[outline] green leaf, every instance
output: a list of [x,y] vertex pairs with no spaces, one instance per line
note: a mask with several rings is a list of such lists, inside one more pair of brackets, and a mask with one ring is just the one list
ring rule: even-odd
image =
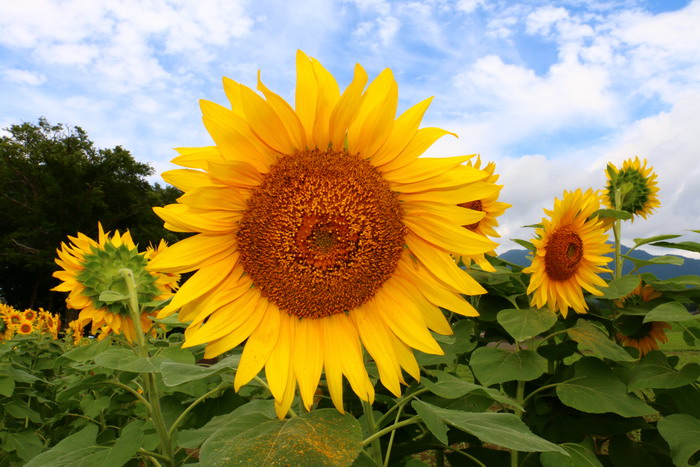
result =
[[679,249],[694,252],[700,252],[700,243],[689,241],[680,242],[676,243],[668,242],[663,242],[659,242],[653,243],[653,246],[663,247],[664,248]]
[[440,416],[433,411],[428,404],[415,400],[411,405],[430,431],[442,444],[447,445],[449,441],[447,435],[448,428],[447,426]]
[[221,372],[233,370],[238,364],[240,360],[240,355],[235,355],[226,358],[215,364],[210,366],[204,366],[191,364],[187,364],[165,361],[161,364],[160,369],[165,384],[171,387],[180,385],[189,382],[203,379]]
[[635,247],[660,241],[672,239],[681,237],[681,235],[670,234],[666,235],[660,235],[647,238],[634,238]]
[[0,395],[11,397],[14,391],[15,385],[15,380],[7,376],[0,376]]
[[657,427],[660,433],[670,446],[672,458],[675,466],[680,467],[690,466],[689,461],[700,449],[700,421],[694,417],[684,414],[673,414],[663,418],[658,422]]
[[107,368],[116,370],[133,372],[138,373],[156,373],[160,371],[159,369],[161,362],[157,357],[139,357],[131,350],[123,348],[111,348],[95,356],[94,360],[97,365]]
[[663,280],[659,280],[655,281],[654,286],[656,289],[658,285],[672,285],[685,286],[689,285],[693,286],[700,287],[700,276],[696,275],[683,275]]
[[623,348],[614,342],[602,331],[596,326],[581,317],[574,327],[568,329],[567,333],[572,340],[578,342],[580,351],[588,350],[592,352],[594,356],[606,358],[616,361],[634,361],[635,359]]
[[632,214],[626,211],[611,209],[600,209],[591,214],[591,217],[595,217],[596,215],[600,218],[610,218],[615,219],[628,220],[632,218]]
[[540,454],[540,460],[543,467],[602,467],[602,465],[593,452],[584,446],[577,444],[567,443],[559,445],[567,452],[568,456],[557,452],[548,452]]
[[63,356],[75,361],[85,361],[94,359],[96,355],[98,355],[110,348],[111,344],[110,340],[106,339],[101,341],[92,340],[89,344],[77,347],[63,354]]
[[578,410],[589,413],[603,413],[612,412],[627,417],[642,416],[656,414],[655,410],[633,395],[627,393],[626,385],[601,361],[592,357],[584,357],[575,364],[575,378],[561,383],[556,388],[557,395],[563,404]]
[[420,401],[413,401],[412,405],[416,410],[419,406],[423,412],[429,412],[444,423],[476,436],[483,442],[519,451],[530,452],[552,451],[565,452],[562,448],[532,433],[527,426],[514,414],[507,413],[487,412],[479,413],[445,409]]
[[671,255],[653,257],[647,260],[632,257],[623,255],[625,259],[631,261],[638,268],[651,265],[675,265],[680,266],[684,264],[684,259],[678,256],[669,256]]
[[517,341],[524,341],[550,329],[557,321],[557,315],[547,309],[527,309],[523,310],[513,309],[506,309],[499,312],[497,316],[498,323]]
[[689,313],[686,307],[682,303],[675,301],[671,302],[666,302],[659,305],[650,311],[644,318],[643,322],[645,323],[653,321],[672,322],[694,321],[700,319],[700,316]]
[[[276,418],[273,400],[254,400],[244,405],[239,407],[232,412],[228,414],[212,417],[210,421],[200,428],[180,431],[177,438],[179,447],[191,449],[196,449],[210,436],[220,429],[228,427],[229,429],[240,420],[246,420],[251,423],[245,426],[252,427]],[[239,431],[243,431],[242,427]]]
[[509,239],[512,241],[532,252],[536,252],[536,247],[530,242],[524,240],[518,239]]
[[695,381],[700,375],[700,366],[696,363],[688,363],[679,370],[670,367],[664,354],[660,352],[649,352],[631,371],[627,383],[627,387],[629,391],[637,391],[649,388],[663,388],[668,389],[682,387]]
[[473,392],[487,396],[497,402],[517,408],[522,409],[515,401],[493,388],[489,388],[465,381],[455,376],[440,370],[437,370],[431,373],[437,377],[437,381],[433,382],[427,379],[422,379],[420,383],[434,394],[447,399],[457,399]]
[[25,401],[20,399],[15,398],[15,399],[9,402],[4,404],[4,409],[7,413],[13,417],[20,419],[28,419],[35,423],[42,423],[42,420],[40,414],[29,407]]
[[490,347],[480,347],[473,352],[470,361],[470,365],[475,375],[483,385],[488,386],[493,384],[516,380],[528,381],[536,379],[546,371],[547,363],[545,359],[534,351],[530,350],[511,351]]
[[129,296],[112,290],[103,291],[99,296],[98,300],[105,303],[113,303],[118,301],[127,300],[129,299]]
[[616,299],[624,297],[630,294],[640,283],[640,278],[636,276],[627,275],[609,282],[608,287],[599,288],[603,294],[603,298],[610,299]]
[[109,466],[120,467],[127,463],[138,451],[142,445],[142,440],[144,433],[143,428],[144,422],[141,420],[134,420],[123,427],[116,443],[107,451],[107,455],[100,467],[111,467]]
[[43,443],[35,433],[29,429],[25,431],[17,432],[8,432],[5,438],[4,448],[10,451],[15,451],[21,460],[28,461],[40,453],[43,447]]
[[341,415],[334,409],[320,409],[286,420],[274,420],[263,423],[245,423],[244,419],[252,417],[259,421],[259,415],[253,414],[242,417],[217,431],[203,443],[200,453],[200,461],[202,465],[213,466],[243,465],[267,466],[276,465],[316,465],[320,466],[351,465],[362,449],[362,432],[359,422],[350,415]]

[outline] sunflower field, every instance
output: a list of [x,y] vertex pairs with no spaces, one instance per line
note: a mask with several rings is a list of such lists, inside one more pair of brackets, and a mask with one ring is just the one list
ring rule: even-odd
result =
[[54,290],[78,318],[0,303],[0,465],[25,466],[276,466],[690,466],[700,461],[700,363],[663,350],[670,336],[694,350],[700,341],[700,276],[690,274],[661,280],[644,268],[680,264],[677,255],[637,259],[630,252],[645,245],[700,253],[700,244],[677,233],[635,240],[632,248],[622,254],[622,229],[661,210],[656,175],[645,159],[634,157],[601,173],[599,187],[570,187],[532,225],[533,237],[516,242],[529,250],[529,266],[523,267],[497,257],[498,219],[511,205],[500,201],[497,168],[479,156],[423,157],[424,151],[449,131],[420,125],[431,99],[418,103],[397,117],[398,86],[388,68],[370,82],[364,68],[357,64],[352,82],[341,92],[334,77],[317,61],[298,51],[295,99],[293,106],[258,80],[257,92],[225,77],[223,85],[231,108],[202,100],[203,121],[214,145],[180,149],[173,162],[183,168],[164,172],[163,180],[184,192],[174,203],[152,208],[168,230],[182,236],[180,241],[141,247],[128,231],[106,231],[99,222],[94,237],[78,231],[56,246]]

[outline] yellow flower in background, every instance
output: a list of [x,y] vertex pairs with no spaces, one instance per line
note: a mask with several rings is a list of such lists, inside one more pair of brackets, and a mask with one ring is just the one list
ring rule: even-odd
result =
[[[179,282],[181,278],[181,274],[167,273],[158,273],[156,282],[162,290],[166,291],[166,295],[162,299],[168,298],[170,296],[179,288]],[[167,243],[163,238],[156,247],[149,245],[144,254],[145,258],[150,261],[169,247]]]
[[[497,217],[503,214],[512,205],[498,201],[501,185],[496,185],[499,189],[487,197],[470,200],[457,205],[476,212],[484,212],[484,217],[473,223],[462,226],[465,228],[482,236],[499,238],[500,236],[495,229],[498,225]],[[461,258],[465,265],[469,265],[472,261],[479,265],[485,271],[495,272],[495,268],[491,264],[485,257],[484,253],[479,255],[463,256]],[[480,184],[484,183],[489,184],[494,184],[498,181],[499,175],[494,174],[496,166],[494,162],[490,162],[482,169],[489,175],[484,181],[475,183]],[[469,161],[468,165],[480,169],[481,167],[480,155],[475,162]],[[491,251],[485,254],[496,256],[495,251]]]
[[188,323],[185,346],[206,344],[205,357],[214,357],[246,341],[234,382],[236,390],[248,382],[264,368],[278,415],[283,418],[293,401],[297,384],[304,405],[310,409],[323,369],[334,405],[342,412],[342,376],[362,400],[373,401],[374,389],[366,370],[362,347],[376,362],[382,383],[398,397],[403,382],[402,369],[419,379],[419,370],[412,348],[435,355],[443,352],[429,330],[448,335],[452,331],[439,306],[470,317],[478,313],[460,294],[480,294],[486,291],[453,261],[451,254],[473,256],[493,250],[495,243],[463,227],[481,220],[485,214],[458,207],[461,202],[492,196],[500,187],[485,181],[489,173],[462,164],[472,156],[445,158],[418,158],[425,150],[448,131],[436,128],[418,128],[431,99],[423,101],[396,118],[398,88],[390,70],[385,70],[365,88],[368,74],[357,64],[353,80],[342,94],[333,77],[316,59],[298,52],[295,108],[257,81],[264,98],[247,87],[225,78],[223,85],[233,110],[203,100],[204,123],[216,146],[182,149],[173,162],[187,168],[163,173],[164,180],[186,192],[176,204],[154,209],[170,230],[196,233],[153,258],[150,268],[178,274],[196,271],[158,316],[166,316],[179,310],[179,320]]
[[80,344],[83,338],[84,334],[84,326],[79,320],[75,320],[68,323],[69,328],[73,339],[73,344],[76,346]]
[[671,325],[665,322],[654,322],[642,323],[635,333],[631,335],[626,335],[618,332],[616,336],[621,345],[631,347],[638,349],[640,356],[644,356],[651,351],[659,349],[659,343],[665,343],[669,341],[665,331],[672,329]]
[[58,339],[58,333],[60,329],[60,319],[57,314],[53,314],[40,308],[38,313],[37,320],[37,328],[43,333],[51,334],[54,339]]
[[609,271],[604,266],[613,259],[603,256],[613,249],[606,242],[608,237],[603,228],[602,223],[597,217],[590,217],[599,207],[598,195],[590,189],[584,192],[579,189],[572,192],[565,191],[562,200],[555,199],[554,210],[544,210],[550,219],[542,218],[543,227],[536,230],[536,237],[532,242],[536,249],[531,265],[522,271],[531,274],[530,283],[526,293],[532,294],[531,305],[541,308],[546,305],[553,311],[559,311],[565,318],[570,307],[577,313],[584,313],[588,309],[583,296],[583,289],[595,295],[603,295],[597,287],[607,287],[607,283],[596,274]]
[[31,321],[25,321],[15,328],[15,333],[18,335],[28,335],[32,334],[35,330],[35,328]]
[[[657,195],[659,190],[657,183],[657,175],[653,171],[653,167],[647,167],[647,159],[640,162],[639,158],[625,160],[620,170],[612,164],[608,165],[606,190],[603,195],[603,201],[606,206],[628,212],[635,216],[640,216],[645,219],[656,208],[660,207],[660,202]],[[619,188],[628,183],[631,185],[631,190],[622,197],[620,206],[615,207],[615,187]],[[611,172],[615,175],[611,178]]]
[[[100,299],[102,292],[112,291],[125,295],[129,294],[120,271],[124,268],[131,269],[133,273],[139,302],[143,304],[155,300],[159,300],[170,295],[170,289],[158,283],[159,274],[145,269],[148,261],[143,253],[139,253],[128,231],[121,235],[118,230],[111,236],[99,225],[99,239],[95,241],[81,233],[76,237],[68,237],[70,242],[57,251],[59,257],[55,262],[64,269],[55,272],[53,276],[63,281],[54,291],[69,292],[66,303],[69,308],[81,310],[78,319],[83,325],[91,322],[93,333],[99,328],[108,333],[122,334],[132,343],[135,339],[134,325],[129,313],[126,299],[106,302]],[[150,312],[143,311],[140,318],[144,330],[151,328]]]
[[4,304],[0,304],[2,312],[2,317],[8,329],[19,326],[22,322],[26,321],[23,313],[17,310],[11,306]]
[[32,322],[36,320],[37,316],[37,312],[31,309],[25,309],[23,313],[23,318],[27,321]]

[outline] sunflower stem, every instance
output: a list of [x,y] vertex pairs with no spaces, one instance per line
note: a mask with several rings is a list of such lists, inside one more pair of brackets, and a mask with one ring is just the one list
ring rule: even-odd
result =
[[[621,252],[621,219],[616,218],[613,223],[613,228],[615,248],[615,267],[614,278],[617,279],[622,276],[622,269],[623,263]],[[615,209],[620,210],[622,205],[621,195],[621,191],[619,187],[615,187]]]
[[372,435],[362,444],[372,443],[370,445],[370,455],[377,465],[382,465],[383,461],[380,442],[379,441],[379,437],[374,438],[372,437],[381,432],[377,432],[377,426],[375,421],[371,403],[363,400],[362,402],[363,410],[367,423],[369,431]]
[[[144,373],[145,393],[150,405],[149,409],[149,413],[160,440],[160,449],[161,453],[167,460],[166,465],[174,466],[172,446],[172,440],[163,418],[160,403],[160,395],[154,373]],[[142,328],[139,304],[133,272],[129,268],[124,268],[119,271],[126,284],[129,298],[128,302],[130,315],[133,322],[136,339],[136,351],[139,356],[143,358],[149,358],[149,353],[146,338]]]
[[[525,382],[521,380],[517,381],[516,397],[515,400],[521,408],[523,406],[525,386]],[[519,466],[518,461],[519,452],[513,449],[510,451],[511,467],[515,467]],[[522,418],[523,410],[519,408],[515,408],[514,413],[518,418]]]

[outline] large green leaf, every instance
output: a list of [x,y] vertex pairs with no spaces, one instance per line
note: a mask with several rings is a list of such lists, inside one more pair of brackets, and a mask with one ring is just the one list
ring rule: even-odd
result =
[[627,387],[629,391],[636,391],[649,388],[664,388],[668,389],[682,387],[695,381],[700,375],[700,366],[696,363],[688,363],[679,370],[674,369],[668,364],[667,359],[663,353],[659,352],[651,352],[644,357],[631,371],[627,383]]
[[602,467],[602,465],[593,452],[584,446],[577,444],[567,443],[560,445],[566,452],[568,456],[558,452],[545,452],[539,455],[542,467]]
[[696,242],[688,241],[674,243],[670,242],[661,241],[653,243],[653,246],[675,249],[680,249],[693,252],[700,252],[700,243]]
[[256,417],[259,421],[259,415],[252,414],[243,417],[229,425],[218,430],[203,443],[200,453],[200,461],[202,465],[212,466],[249,465],[261,466],[284,465],[345,466],[351,465],[362,449],[362,432],[359,422],[350,415],[341,415],[334,409],[319,409],[303,415],[282,421],[278,420],[244,425],[240,421],[249,417]]
[[420,401],[413,401],[412,405],[416,410],[420,409],[423,413],[428,412],[434,417],[444,423],[476,436],[483,442],[519,451],[533,452],[550,451],[565,452],[562,448],[532,433],[527,426],[516,415],[508,413],[488,412],[479,413],[445,409]]
[[671,449],[671,453],[675,466],[680,467],[692,466],[689,462],[690,458],[700,451],[700,421],[694,417],[684,414],[672,414],[658,421],[657,427],[660,433],[667,442]]
[[579,345],[579,350],[583,351],[588,350],[595,356],[606,358],[616,361],[634,361],[635,359],[623,348],[614,342],[599,328],[585,319],[580,318],[573,327],[568,329],[567,333],[572,340],[576,341]]
[[215,364],[210,366],[204,366],[166,361],[162,362],[160,366],[160,370],[165,384],[170,387],[205,378],[223,371],[232,370],[237,366],[240,360],[240,355],[235,355],[226,358]]
[[447,445],[449,441],[447,435],[448,427],[439,414],[433,411],[431,405],[418,401],[413,401],[412,406],[428,429],[442,444]]
[[653,321],[672,322],[694,321],[700,319],[700,316],[696,315],[690,314],[687,309],[682,303],[675,301],[671,302],[666,302],[659,305],[650,311],[645,317],[643,321],[645,323]]
[[153,357],[138,357],[132,350],[124,348],[111,348],[101,353],[94,358],[95,363],[100,366],[111,369],[139,373],[154,373],[159,372],[160,361]]
[[24,461],[28,461],[41,452],[43,444],[39,437],[31,430],[26,430],[22,431],[5,433],[4,442],[0,446],[8,452],[15,451],[18,456]]
[[509,351],[491,347],[481,347],[473,352],[470,361],[470,365],[475,375],[483,385],[488,386],[494,384],[517,380],[528,381],[536,379],[546,371],[547,361],[533,350]]
[[638,268],[651,265],[677,265],[679,266],[684,264],[684,259],[678,256],[659,256],[653,257],[647,260],[627,256],[623,256],[634,264],[637,269]]
[[672,239],[681,237],[681,235],[673,234],[669,234],[665,235],[661,235],[647,238],[634,238],[635,246],[637,247],[642,245],[660,241]]
[[257,425],[271,420],[275,418],[274,402],[271,400],[253,400],[244,405],[239,407],[232,412],[227,414],[212,417],[204,426],[196,429],[182,430],[178,433],[177,442],[180,447],[192,449],[198,448],[206,439],[220,429],[225,428],[232,430],[236,425],[239,432]]
[[11,397],[14,391],[15,385],[15,380],[12,378],[2,375],[4,376],[0,376],[0,395],[8,397]]
[[618,299],[630,294],[640,283],[639,277],[635,276],[627,275],[614,280],[608,283],[608,287],[604,287],[600,289],[603,294],[603,297],[607,299]]
[[431,373],[438,378],[435,382],[426,379],[422,379],[421,384],[435,394],[446,399],[456,399],[473,392],[487,396],[497,402],[517,408],[522,408],[515,401],[493,388],[489,388],[472,383],[459,378],[443,371],[438,370]]
[[514,309],[507,309],[499,312],[497,316],[498,323],[517,341],[524,341],[550,329],[557,321],[557,315],[547,309],[526,309],[522,310]]
[[89,344],[76,347],[63,354],[63,356],[75,361],[82,361],[91,360],[98,355],[110,348],[111,344],[110,340],[106,339],[101,341],[92,340]]
[[80,431],[69,436],[47,451],[33,458],[25,467],[41,467],[45,466],[60,467],[92,467],[98,465],[102,467],[120,467],[133,457],[141,446],[141,441],[143,437],[143,421],[137,420],[130,423],[123,428],[120,437],[114,445],[110,446],[98,445],[96,441],[97,433],[97,426],[92,424],[87,426]]
[[612,412],[627,417],[650,415],[657,413],[654,409],[633,395],[627,393],[626,385],[615,375],[613,371],[601,361],[592,357],[584,357],[575,364],[575,378],[558,385],[556,389],[557,394],[562,403],[578,410],[590,413],[603,413]]

